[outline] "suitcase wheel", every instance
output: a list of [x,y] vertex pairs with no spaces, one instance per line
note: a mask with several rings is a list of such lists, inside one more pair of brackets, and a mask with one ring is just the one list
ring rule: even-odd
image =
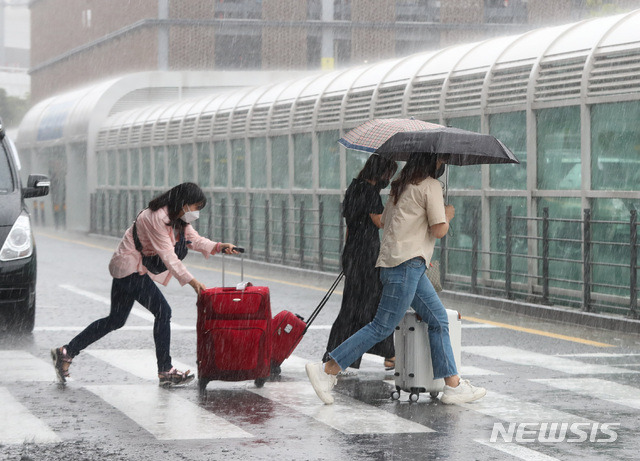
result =
[[198,381],[198,387],[199,391],[201,394],[205,393],[206,389],[206,387],[209,381],[203,378],[199,378]]
[[438,396],[439,392],[435,391],[432,391],[431,393],[430,391],[430,395],[432,399],[436,399]]
[[417,393],[411,393],[409,397],[409,401],[412,402],[417,402],[419,398],[419,394]]
[[391,399],[394,400],[399,400],[400,396],[400,392],[398,390],[391,392]]
[[262,388],[264,385],[266,381],[266,378],[257,378],[254,382],[255,386],[258,388]]

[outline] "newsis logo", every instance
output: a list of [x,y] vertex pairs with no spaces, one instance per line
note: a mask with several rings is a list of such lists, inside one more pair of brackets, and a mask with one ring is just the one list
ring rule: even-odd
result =
[[529,443],[535,442],[548,443],[558,443],[562,442],[577,443],[589,442],[594,443],[611,443],[616,441],[618,437],[616,430],[620,423],[597,423],[585,422],[563,423],[507,423],[496,422],[493,427],[490,442],[506,442]]

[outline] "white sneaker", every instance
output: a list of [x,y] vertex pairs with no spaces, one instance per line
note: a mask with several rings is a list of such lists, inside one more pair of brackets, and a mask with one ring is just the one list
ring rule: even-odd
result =
[[321,361],[317,363],[308,363],[305,365],[305,369],[310,382],[319,398],[326,404],[333,404],[334,400],[333,396],[330,394],[337,381],[336,376],[328,374],[324,371],[324,365]]
[[467,380],[460,379],[459,385],[456,387],[444,386],[444,391],[440,399],[444,404],[460,404],[474,401],[486,396],[486,389],[481,387],[475,387]]

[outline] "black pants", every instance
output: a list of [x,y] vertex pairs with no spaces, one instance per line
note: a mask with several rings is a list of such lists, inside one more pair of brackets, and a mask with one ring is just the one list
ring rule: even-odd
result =
[[158,372],[167,371],[172,368],[170,349],[171,330],[170,329],[171,309],[165,298],[157,286],[148,275],[142,275],[135,273],[121,279],[113,279],[111,294],[111,310],[109,315],[92,323],[80,333],[66,346],[68,355],[75,357],[78,353],[110,332],[122,327],[126,321],[136,300],[155,316],[153,332],[157,358]]

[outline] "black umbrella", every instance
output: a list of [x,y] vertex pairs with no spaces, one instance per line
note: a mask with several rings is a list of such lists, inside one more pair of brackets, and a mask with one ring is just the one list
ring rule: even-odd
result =
[[450,127],[439,127],[431,129],[416,131],[399,132],[390,137],[386,142],[376,149],[375,153],[395,161],[407,161],[411,153],[440,154],[445,154],[444,160],[447,164],[460,166],[481,164],[520,163],[513,153],[500,141],[493,136]]

